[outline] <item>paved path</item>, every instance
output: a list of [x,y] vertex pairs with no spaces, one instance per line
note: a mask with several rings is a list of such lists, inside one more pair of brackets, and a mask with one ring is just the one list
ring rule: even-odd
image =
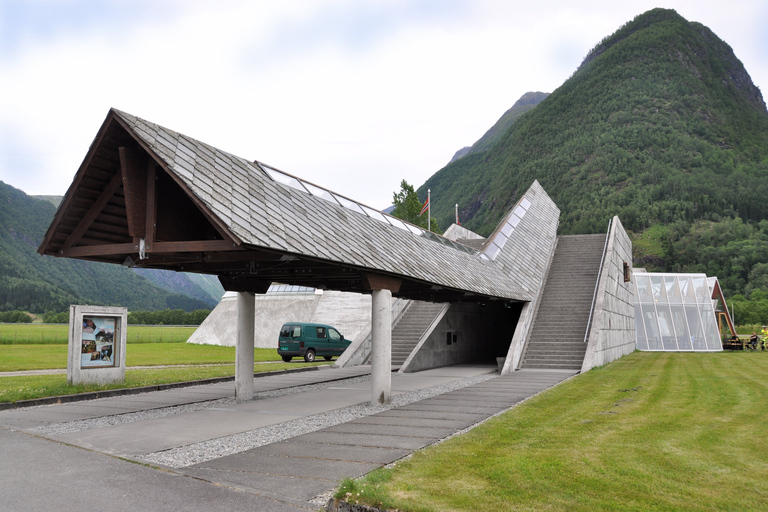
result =
[[[107,419],[130,413],[231,397],[235,386],[232,382],[66,404],[0,411],[0,445],[0,495],[6,510],[47,510],[57,505],[82,512],[93,510],[219,510],[313,510],[310,499],[336,486],[342,477],[356,477],[398,459],[487,418],[573,375],[569,371],[525,370],[307,434],[178,469],[168,468],[164,471],[133,464],[104,454],[139,460],[144,454],[183,447],[264,427],[280,426],[289,421],[366,402],[370,399],[370,383],[340,380],[370,373],[370,366],[289,374],[255,379],[256,392],[324,382],[333,383],[319,389],[283,396],[196,410],[180,414],[88,428],[60,434],[49,434],[46,439],[29,435],[37,426],[75,425],[78,420]],[[393,374],[393,396],[490,372],[494,368],[468,365],[436,369],[414,374]]]

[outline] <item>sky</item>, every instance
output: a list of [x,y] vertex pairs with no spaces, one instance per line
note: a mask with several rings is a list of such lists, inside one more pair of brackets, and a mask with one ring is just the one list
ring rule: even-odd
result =
[[764,0],[626,1],[400,0],[213,0],[0,0],[0,180],[31,195],[64,195],[111,106],[248,159],[260,161],[379,209],[389,206],[403,178],[416,187],[447,164],[456,151],[475,142],[527,91],[552,92],[570,77],[593,46],[639,14],[656,7],[673,8],[687,20],[702,22],[730,45],[758,86],[768,86],[768,3]]

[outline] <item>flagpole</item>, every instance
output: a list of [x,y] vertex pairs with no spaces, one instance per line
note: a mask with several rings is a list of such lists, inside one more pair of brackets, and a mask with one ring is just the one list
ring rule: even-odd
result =
[[456,224],[459,225],[458,214],[458,204],[455,204],[455,216]]
[[431,231],[431,189],[428,189],[428,198],[427,202],[428,212],[428,227],[427,225],[428,231],[432,232]]

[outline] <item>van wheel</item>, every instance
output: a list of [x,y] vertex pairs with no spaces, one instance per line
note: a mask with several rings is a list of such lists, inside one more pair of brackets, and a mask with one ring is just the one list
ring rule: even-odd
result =
[[312,363],[315,359],[315,352],[313,349],[309,349],[305,354],[304,357],[304,361]]
[[324,358],[326,361],[330,361],[332,360],[332,356],[324,356]]
[[292,356],[284,355],[283,354],[282,359],[285,362],[290,362],[292,360]]

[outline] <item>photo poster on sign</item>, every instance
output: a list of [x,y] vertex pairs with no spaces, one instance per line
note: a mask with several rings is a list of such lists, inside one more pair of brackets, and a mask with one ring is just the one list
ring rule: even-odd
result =
[[83,324],[81,340],[82,344],[81,359],[81,368],[93,368],[114,367],[116,357],[115,340],[119,335],[119,319],[115,317],[93,316],[83,316]]

